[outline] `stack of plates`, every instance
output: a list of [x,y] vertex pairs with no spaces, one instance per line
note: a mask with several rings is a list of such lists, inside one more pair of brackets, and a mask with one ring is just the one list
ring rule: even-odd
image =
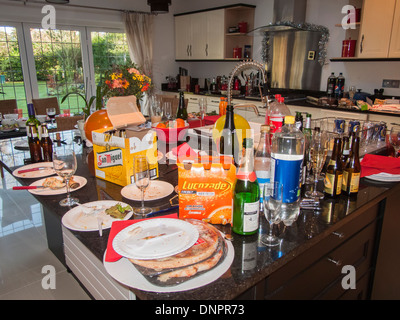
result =
[[372,175],[364,177],[375,181],[386,182],[396,182],[400,181],[400,175],[396,174],[391,174],[382,172],[382,173]]

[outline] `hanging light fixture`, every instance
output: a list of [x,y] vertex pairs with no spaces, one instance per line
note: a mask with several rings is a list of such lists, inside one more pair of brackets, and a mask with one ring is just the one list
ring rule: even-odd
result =
[[168,13],[169,9],[168,8],[170,4],[171,6],[171,0],[148,0],[147,3],[150,7],[152,13],[160,14],[161,13]]

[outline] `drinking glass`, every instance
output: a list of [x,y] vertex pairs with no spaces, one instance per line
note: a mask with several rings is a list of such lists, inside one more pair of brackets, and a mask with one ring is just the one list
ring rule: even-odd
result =
[[77,167],[77,162],[75,153],[73,149],[68,148],[63,150],[53,150],[53,163],[54,169],[58,176],[64,179],[66,186],[67,193],[67,197],[58,203],[62,206],[72,206],[80,201],[76,198],[72,198],[70,195],[70,181],[71,177],[75,174]]
[[273,234],[273,223],[280,223],[280,215],[282,204],[282,197],[283,187],[281,183],[276,181],[269,183],[265,184],[263,197],[264,213],[265,217],[269,224],[269,234],[262,237],[261,240],[262,243],[267,246],[275,246],[280,243],[280,239]]
[[161,106],[161,102],[157,98],[153,98],[151,109],[151,120],[152,124],[153,124],[161,122],[162,116],[163,114]]
[[46,108],[46,112],[49,117],[51,120],[51,124],[53,124],[53,121],[55,117],[56,113],[56,109],[53,107],[49,108]]
[[164,113],[167,119],[167,120],[171,120],[172,118],[172,109],[171,102],[164,102],[163,105]]
[[400,127],[399,125],[395,125],[391,128],[390,132],[389,139],[390,144],[393,146],[395,153],[394,155],[396,158],[400,156],[398,154],[400,147]]
[[306,197],[311,198],[318,198],[322,199],[325,195],[321,192],[317,191],[318,178],[320,174],[325,162],[328,149],[328,143],[329,141],[327,133],[323,132],[315,132],[311,141],[310,154],[312,163],[312,167],[314,175],[314,191],[307,191],[305,194]]
[[356,92],[356,87],[354,86],[350,86],[349,89],[349,96],[350,100],[354,100],[353,99]]
[[203,122],[204,118],[204,117],[207,111],[207,98],[206,98],[203,97],[199,99],[199,108],[201,116],[201,119]]
[[146,216],[148,214],[152,212],[152,209],[144,206],[144,195],[145,189],[149,186],[150,182],[149,164],[146,155],[139,155],[134,158],[134,180],[137,187],[141,192],[141,208],[134,208],[134,214],[142,216]]

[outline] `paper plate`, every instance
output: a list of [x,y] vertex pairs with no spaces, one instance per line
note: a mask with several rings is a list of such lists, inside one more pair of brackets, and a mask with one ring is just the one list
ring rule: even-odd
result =
[[[64,188],[56,189],[51,189],[47,188],[41,189],[28,189],[29,192],[36,195],[58,195],[67,193],[66,187],[62,187]],[[80,189],[86,185],[87,183],[87,179],[83,177],[79,176],[73,176],[73,180],[78,183],[79,183],[79,187],[74,189],[70,189],[70,193]],[[33,182],[35,183],[30,184],[30,186],[42,186],[46,178],[40,180]],[[58,177],[56,177],[60,180],[62,179]]]
[[112,244],[115,251],[122,256],[127,258],[144,260],[153,259],[157,259],[171,256],[179,253],[189,248],[195,244],[199,237],[199,233],[196,227],[190,223],[179,219],[160,218],[142,221],[134,224],[120,231],[115,237]]

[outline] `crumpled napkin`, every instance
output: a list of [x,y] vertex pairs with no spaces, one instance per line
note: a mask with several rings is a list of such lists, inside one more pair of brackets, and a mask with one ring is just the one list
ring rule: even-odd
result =
[[400,158],[396,158],[378,155],[366,154],[360,163],[361,165],[361,177],[370,176],[368,175],[378,174],[383,172],[391,174],[400,174]]

